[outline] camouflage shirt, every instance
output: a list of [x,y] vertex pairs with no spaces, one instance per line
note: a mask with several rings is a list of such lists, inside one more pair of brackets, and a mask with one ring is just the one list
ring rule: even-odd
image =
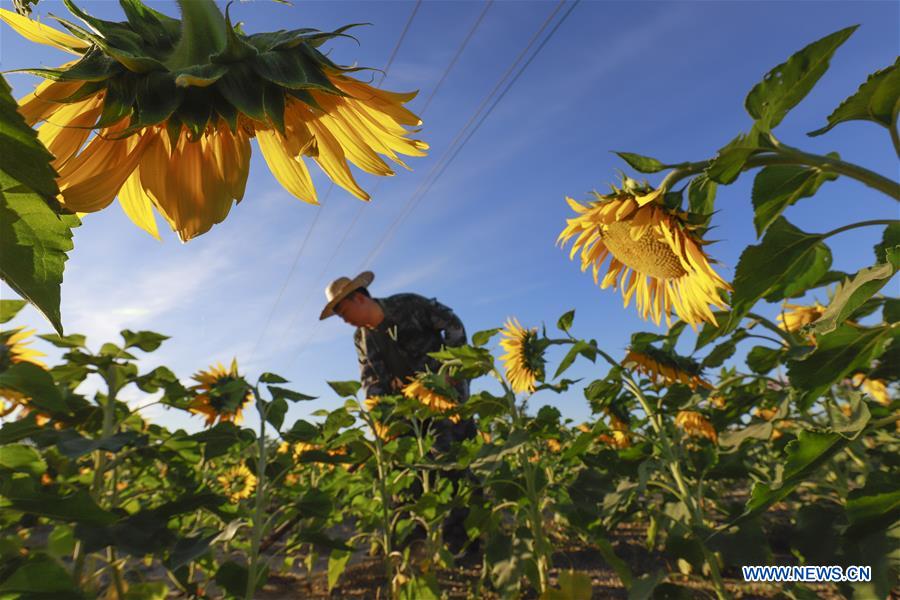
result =
[[[439,351],[442,346],[459,346],[467,343],[464,325],[451,309],[435,300],[415,294],[398,294],[386,298],[374,299],[381,307],[384,313],[384,320],[374,329],[363,327],[357,328],[354,336],[360,367],[360,376],[364,397],[397,394],[415,373],[426,371],[437,372],[441,364],[436,359],[429,357],[427,353]],[[467,379],[454,384],[461,403],[467,401],[469,385]]]

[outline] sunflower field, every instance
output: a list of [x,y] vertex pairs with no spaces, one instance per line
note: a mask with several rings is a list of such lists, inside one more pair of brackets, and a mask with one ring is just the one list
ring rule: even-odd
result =
[[[569,219],[558,224],[557,246],[606,294],[620,293],[624,312],[635,311],[651,331],[635,331],[625,352],[611,352],[580,319],[590,306],[552,316],[547,325],[513,317],[470,335],[469,343],[432,353],[442,366],[405,382],[402,394],[366,398],[357,380],[328,381],[333,407],[296,420],[286,418],[292,407],[321,400],[273,371],[249,379],[238,358],[227,364],[147,366],[170,337],[150,330],[123,330],[116,339],[90,339],[65,329],[59,294],[75,227],[117,201],[133,224],[158,239],[157,213],[182,242],[213,234],[245,194],[254,138],[267,169],[288,193],[312,205],[321,199],[307,167],[316,163],[332,183],[364,201],[370,199],[350,168],[385,177],[429,151],[423,120],[405,106],[416,94],[381,89],[359,72],[330,59],[326,47],[353,27],[249,33],[212,0],[179,0],[180,20],[135,0],[119,0],[125,21],[100,20],[67,0],[69,15],[53,27],[28,16],[36,0],[15,0],[16,11],[0,8],[5,33],[67,52],[69,63],[28,70],[42,81],[19,101],[0,79],[0,278],[17,296],[0,302],[0,599],[158,600],[169,598],[536,598],[547,599],[814,598],[887,599],[900,595],[900,304],[895,275],[900,266],[900,219],[861,217],[828,231],[804,231],[786,219],[785,210],[840,177],[888,203],[900,201],[897,173],[880,174],[833,154],[816,154],[776,138],[776,128],[826,74],[832,58],[857,29],[850,26],[807,44],[747,88],[748,129],[703,160],[668,162],[633,152],[616,152],[630,174],[582,199],[567,198]],[[812,137],[840,128],[881,126],[899,158],[900,60],[859,79]],[[716,213],[734,209],[716,200],[719,189],[750,178],[756,243],[743,248],[732,279],[724,276],[711,246]],[[869,567],[865,581],[756,583],[746,580],[741,567],[749,565]],[[872,234],[871,259],[852,272],[833,271],[830,239],[863,227]],[[435,423],[473,420],[478,432],[449,450],[436,448]],[[151,405],[192,416],[201,425],[195,433],[153,422],[142,411]],[[551,404],[562,393],[588,404],[591,418],[577,423]],[[453,514],[463,514],[466,544],[452,549],[442,524]],[[30,303],[51,325],[41,333],[20,312]],[[472,381],[469,401],[458,403],[452,381]],[[766,303],[781,307],[775,320],[762,315]],[[799,300],[817,290],[827,303]],[[570,378],[574,366],[592,378]],[[55,362],[37,347],[54,347]]]

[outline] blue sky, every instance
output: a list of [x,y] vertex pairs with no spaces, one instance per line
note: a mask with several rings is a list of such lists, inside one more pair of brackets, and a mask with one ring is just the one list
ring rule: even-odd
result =
[[[747,92],[770,69],[809,42],[854,23],[862,26],[837,53],[827,74],[775,132],[785,142],[822,154],[837,149],[843,158],[896,179],[897,163],[886,131],[871,123],[847,123],[816,139],[806,136],[872,72],[891,64],[900,49],[900,4],[893,2],[586,2],[579,4],[453,162],[374,258],[374,296],[416,291],[455,308],[470,333],[500,325],[511,315],[527,326],[553,325],[561,313],[576,308],[575,332],[621,358],[632,332],[660,330],[622,307],[619,293],[600,289],[553,243],[571,214],[563,197],[585,198],[592,188],[603,192],[625,166],[610,150],[638,152],[669,162],[706,159],[751,123],[742,105]],[[280,372],[298,390],[321,399],[293,406],[286,422],[340,404],[323,382],[358,378],[351,328],[336,319],[318,322],[325,284],[337,275],[355,276],[478,106],[557,4],[549,2],[495,2],[426,112],[420,137],[432,146],[428,157],[408,161],[413,170],[382,180],[357,172],[359,183],[374,195],[366,205],[330,183],[316,167],[310,167],[323,204],[316,208],[296,200],[276,183],[255,146],[246,196],[223,223],[185,245],[167,231],[160,243],[131,224],[117,204],[83,219],[64,275],[62,313],[66,331],[87,334],[92,348],[116,339],[119,329],[152,329],[172,336],[143,366],[168,365],[186,382],[199,368],[235,357],[251,380],[262,371]],[[414,2],[295,2],[294,6],[258,1],[234,3],[231,14],[250,32],[302,27],[329,30],[354,21],[372,23],[355,31],[360,43],[338,39],[327,46],[336,62],[384,67],[413,9]],[[484,5],[480,2],[427,2],[418,11],[382,86],[395,91],[422,90],[409,108],[419,112]],[[788,209],[787,219],[805,231],[826,231],[854,221],[900,217],[895,202],[855,182],[842,179],[825,185],[818,195]],[[730,281],[742,249],[755,240],[750,199],[752,175],[720,190],[709,253],[720,261],[719,272]],[[0,69],[60,65],[69,55],[27,42],[4,26],[0,28]],[[835,268],[852,272],[872,264],[880,227],[850,231],[830,240]],[[578,390],[563,396],[539,395],[532,404],[554,403],[566,417],[583,421],[590,411]],[[154,407],[146,414],[165,425],[199,430],[203,419]],[[98,17],[123,21],[116,2],[81,2],[77,4]],[[606,365],[577,364],[566,376],[602,377]],[[11,324],[51,329],[30,307]],[[8,75],[18,98],[37,82],[29,75]],[[41,0],[35,15],[67,15],[61,2]],[[149,2],[160,11],[177,15],[174,2]],[[297,260],[299,249],[313,224],[308,244]],[[774,316],[776,304],[759,311]]]

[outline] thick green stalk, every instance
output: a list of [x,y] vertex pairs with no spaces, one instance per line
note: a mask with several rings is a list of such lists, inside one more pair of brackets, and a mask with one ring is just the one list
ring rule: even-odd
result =
[[[625,383],[631,392],[640,403],[650,422],[652,427],[659,437],[663,453],[669,469],[680,495],[680,499],[688,510],[692,523],[696,527],[703,527],[702,513],[685,481],[680,468],[680,463],[675,456],[671,443],[665,430],[660,421],[660,417],[647,401],[640,389],[632,379],[628,378]],[[724,585],[715,556],[708,549],[703,541],[698,539],[705,560],[709,566],[718,600],[728,600],[730,597]]]
[[223,15],[213,0],[177,0],[182,15],[181,36],[175,48],[165,63],[169,69],[175,70],[193,65],[208,64],[210,55],[218,53],[226,47],[226,24]]
[[250,555],[249,560],[247,585],[245,595],[246,600],[251,600],[255,593],[260,545],[263,533],[263,528],[265,521],[264,511],[265,507],[266,477],[265,469],[267,460],[267,451],[265,439],[266,411],[262,403],[258,388],[254,389],[257,409],[260,421],[259,434],[257,442],[257,482]]

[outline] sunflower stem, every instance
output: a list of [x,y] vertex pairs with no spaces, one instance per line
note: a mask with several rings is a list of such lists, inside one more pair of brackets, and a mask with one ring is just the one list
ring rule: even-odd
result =
[[795,159],[797,163],[815,167],[823,171],[830,172],[846,176],[859,181],[872,188],[882,192],[900,202],[900,185],[888,178],[855,164],[843,161],[836,157],[818,155],[806,152],[775,141],[778,153],[790,158]]
[[892,219],[879,219],[875,220],[871,220],[863,221],[846,225],[822,234],[823,238],[826,238],[852,229],[870,226],[885,225],[890,225],[900,223],[900,220]]
[[[702,511],[694,500],[681,472],[680,462],[676,457],[667,433],[661,422],[659,414],[651,406],[635,381],[630,377],[625,377],[625,384],[641,405],[648,418],[652,427],[659,437],[663,454],[673,479],[679,492],[680,499],[687,509],[692,522],[692,529],[699,529],[704,527]],[[716,558],[700,537],[696,536],[706,562],[709,567],[718,600],[724,600],[730,599],[720,574]]]
[[[775,152],[763,152],[750,156],[743,165],[742,171],[747,171],[761,166],[784,165],[800,165],[814,167],[822,171],[847,176],[900,201],[900,185],[888,178],[860,166],[829,156],[823,156],[805,152],[779,143]],[[681,180],[704,171],[712,164],[713,160],[686,163],[669,172],[658,187],[668,190]],[[900,148],[900,139],[895,146]]]
[[181,34],[178,43],[165,63],[170,70],[175,70],[194,65],[202,65],[210,62],[210,56],[218,53],[226,47],[226,28],[225,19],[213,0],[177,0],[182,15],[181,28]]
[[259,434],[257,441],[257,455],[256,472],[257,482],[250,553],[245,598],[249,600],[253,598],[256,586],[258,562],[264,523],[264,507],[266,487],[266,474],[265,469],[267,458],[267,450],[265,441],[266,409],[260,396],[258,387],[254,387],[254,392],[256,400],[256,406],[260,421]]

